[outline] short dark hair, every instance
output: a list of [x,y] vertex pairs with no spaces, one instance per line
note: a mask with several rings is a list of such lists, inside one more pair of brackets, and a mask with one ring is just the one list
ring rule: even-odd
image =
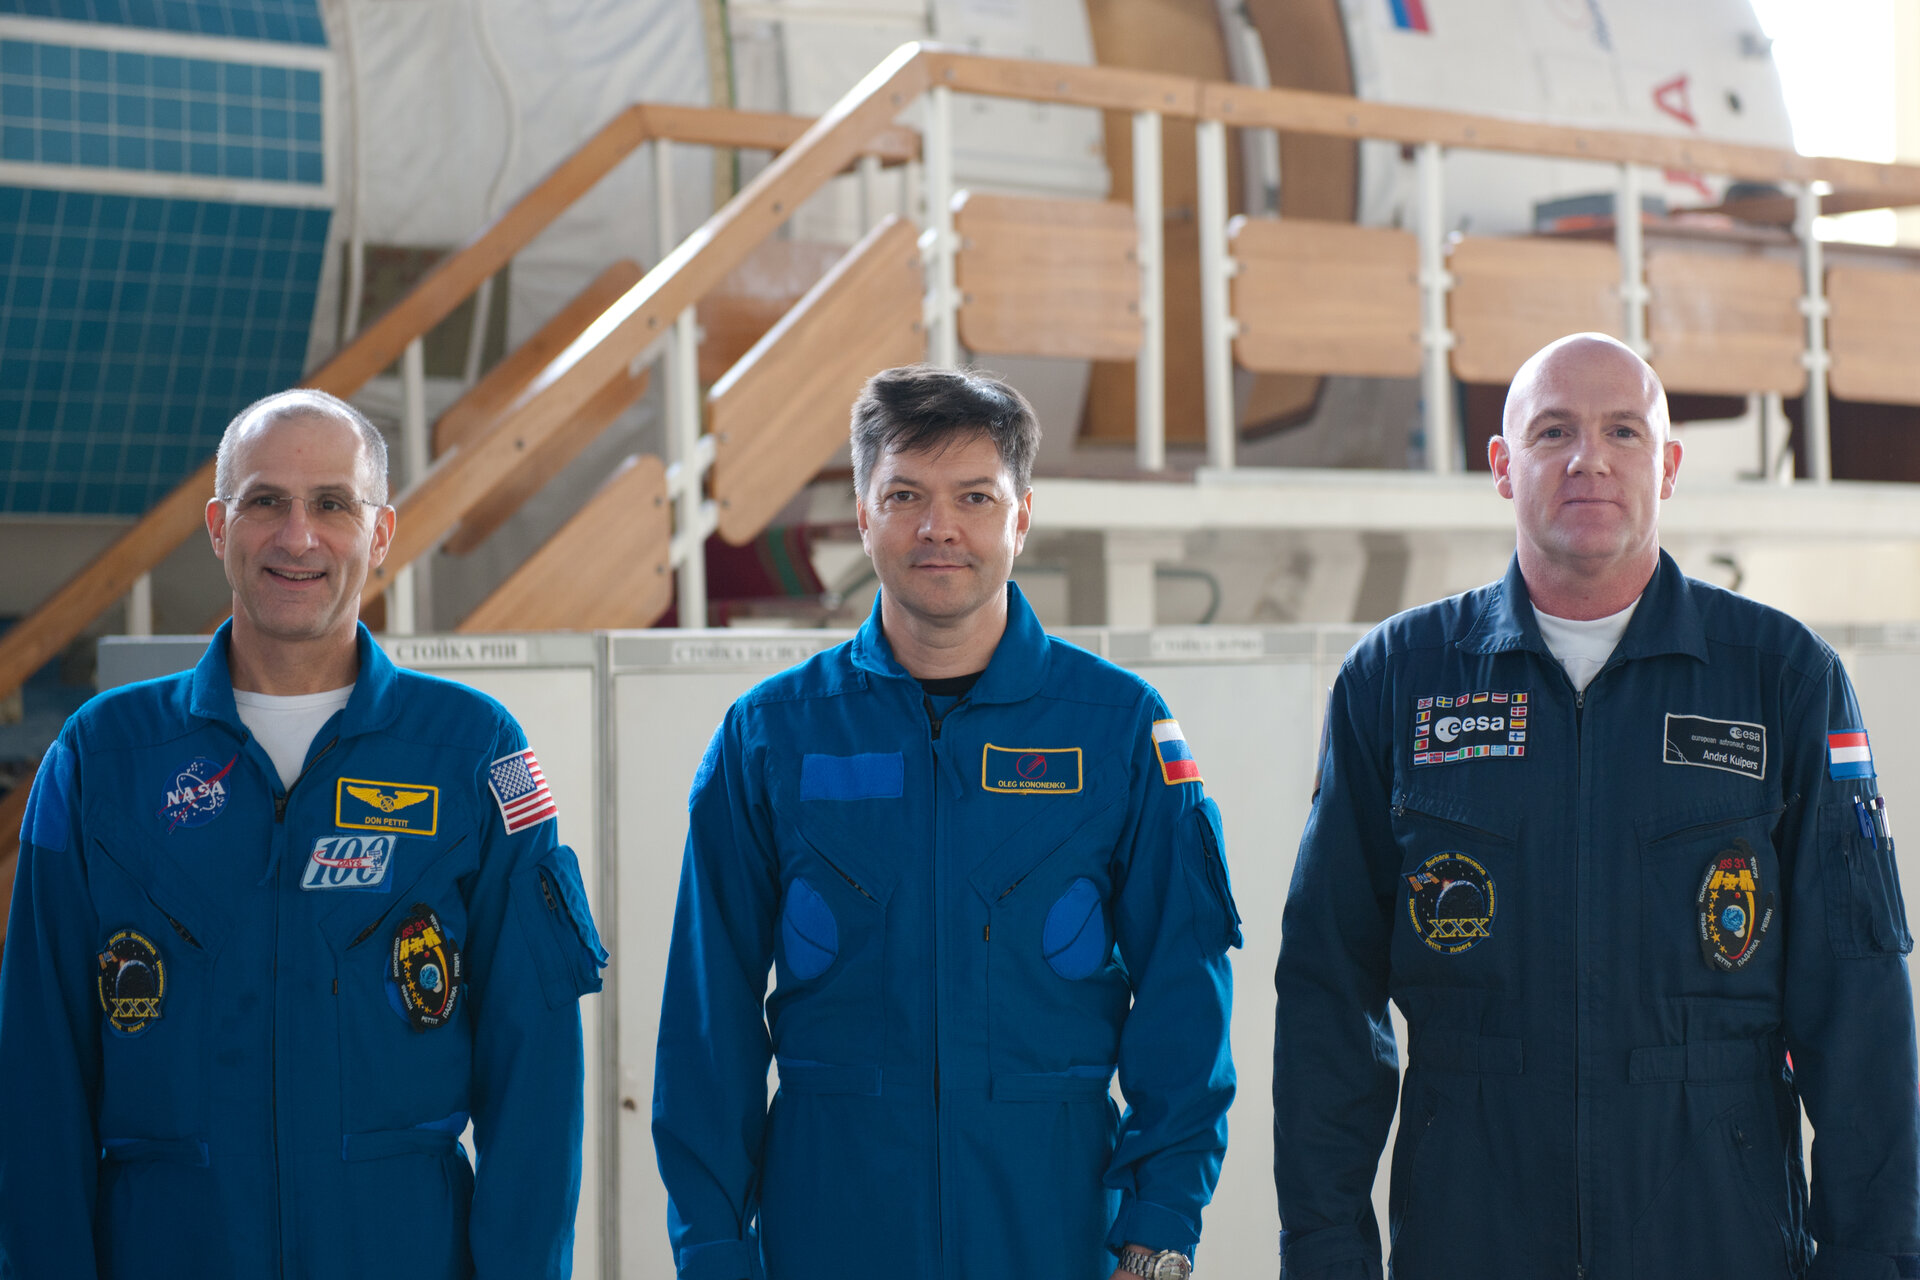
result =
[[883,452],[935,450],[976,434],[992,439],[1019,495],[1028,492],[1041,431],[1032,406],[1016,388],[980,371],[913,365],[884,370],[870,378],[853,404],[850,428],[855,489],[863,497],[875,466]]

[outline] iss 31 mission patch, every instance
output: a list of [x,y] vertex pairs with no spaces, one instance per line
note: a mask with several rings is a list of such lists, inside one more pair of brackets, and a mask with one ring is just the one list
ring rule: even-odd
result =
[[1731,972],[1751,962],[1773,918],[1774,895],[1762,885],[1758,858],[1746,840],[1736,839],[1732,847],[1716,855],[1706,868],[1696,899],[1699,936],[1704,961],[1717,971]]
[[389,997],[415,1030],[424,1031],[445,1025],[454,1016],[463,979],[463,959],[456,941],[448,934],[434,911],[425,903],[415,903],[396,929],[391,944],[388,978]]

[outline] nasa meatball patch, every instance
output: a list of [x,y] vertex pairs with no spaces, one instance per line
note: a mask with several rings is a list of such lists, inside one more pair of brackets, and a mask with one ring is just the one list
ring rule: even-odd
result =
[[96,985],[100,1004],[113,1030],[123,1036],[137,1035],[161,1017],[166,984],[165,966],[157,947],[144,935],[130,928],[113,933],[97,957]]
[[429,905],[416,902],[395,930],[391,947],[387,982],[390,999],[415,1030],[424,1031],[442,1026],[453,1018],[463,977],[461,952]]
[[1481,864],[1461,852],[1449,851],[1433,855],[1406,879],[1409,886],[1408,913],[1413,929],[1426,945],[1443,954],[1459,954],[1489,937],[1496,907],[1496,891],[1492,877]]
[[1422,697],[1415,700],[1412,728],[1412,763],[1416,766],[1436,765],[1483,758],[1522,758],[1527,752],[1528,691],[1500,690]]
[[1704,961],[1718,972],[1732,972],[1751,962],[1772,920],[1774,897],[1762,884],[1757,857],[1748,842],[1736,839],[1732,847],[1717,854],[1707,867],[1696,898],[1700,944]]

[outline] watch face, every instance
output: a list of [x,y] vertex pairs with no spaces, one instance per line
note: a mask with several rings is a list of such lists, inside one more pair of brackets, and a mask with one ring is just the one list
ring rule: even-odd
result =
[[1190,1265],[1185,1256],[1173,1251],[1167,1251],[1155,1256],[1152,1263],[1151,1276],[1153,1280],[1188,1280],[1190,1273]]

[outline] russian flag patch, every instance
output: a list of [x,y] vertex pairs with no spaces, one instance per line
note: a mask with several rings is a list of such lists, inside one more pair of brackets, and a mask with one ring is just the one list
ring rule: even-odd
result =
[[1835,781],[1875,776],[1867,733],[1863,729],[1828,734],[1830,778]]
[[1165,784],[1171,784],[1202,781],[1200,770],[1176,719],[1166,719],[1153,722],[1152,737]]

